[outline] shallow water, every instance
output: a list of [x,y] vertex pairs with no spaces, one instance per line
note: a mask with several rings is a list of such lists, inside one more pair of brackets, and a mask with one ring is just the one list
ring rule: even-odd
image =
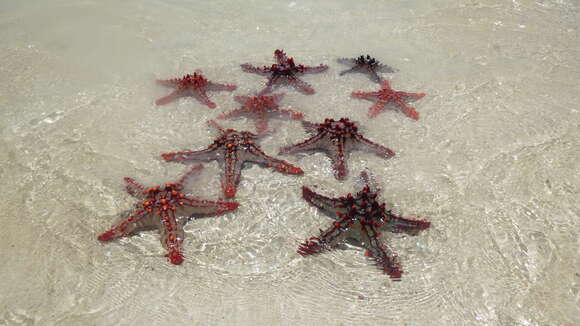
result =
[[[295,325],[576,325],[580,323],[580,230],[578,198],[579,112],[578,6],[572,1],[359,1],[221,1],[60,1],[1,1],[0,6],[0,141],[1,211],[0,246],[0,325]],[[123,190],[122,177],[131,176],[150,186],[176,178],[186,167],[160,160],[160,152],[203,148],[216,135],[204,121],[237,106],[229,92],[209,93],[219,107],[213,111],[188,98],[160,108],[152,103],[168,91],[152,82],[157,78],[173,77],[202,68],[210,80],[237,83],[239,96],[261,89],[264,78],[240,71],[239,63],[268,64],[275,48],[283,48],[301,64],[330,64],[328,73],[305,76],[318,92],[309,97],[287,88],[283,104],[303,112],[309,120],[346,116],[361,122],[366,136],[397,151],[397,156],[387,162],[362,151],[351,154],[349,179],[339,183],[330,174],[330,161],[322,154],[283,157],[305,169],[305,176],[286,176],[253,165],[244,170],[236,200],[242,204],[238,211],[218,218],[193,220],[186,226],[185,261],[180,267],[168,264],[156,232],[146,232],[129,239],[101,245],[95,238],[135,203]],[[299,243],[332,220],[300,199],[301,185],[319,185],[320,192],[337,196],[353,190],[357,174],[368,166],[383,188],[383,199],[403,215],[427,217],[433,226],[414,237],[385,233],[381,237],[399,253],[405,273],[401,282],[389,281],[356,246],[302,259],[295,251]],[[360,73],[338,77],[337,57],[370,53],[400,72],[388,75],[395,89],[429,94],[414,104],[422,118],[416,122],[393,110],[369,120],[366,115],[370,102],[350,99],[348,93],[378,88]],[[267,153],[275,154],[279,147],[298,141],[306,135],[297,122],[274,120],[276,134],[260,142]],[[217,163],[209,163],[193,194],[210,200],[220,196]],[[248,120],[224,122],[235,128],[254,127]]]

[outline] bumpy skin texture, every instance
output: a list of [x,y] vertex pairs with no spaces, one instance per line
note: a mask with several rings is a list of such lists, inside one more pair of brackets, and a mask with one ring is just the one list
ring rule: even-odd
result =
[[297,77],[307,73],[317,73],[322,72],[328,69],[327,65],[319,64],[321,65],[313,67],[301,65],[303,64],[296,65],[293,58],[288,56],[281,50],[275,50],[274,55],[276,63],[269,66],[257,67],[247,63],[241,65],[242,70],[246,72],[259,74],[268,76],[265,89],[258,94],[261,95],[271,92],[274,86],[285,84],[292,86],[304,94],[314,94],[315,90],[307,83]]
[[387,109],[385,108],[390,104],[399,109],[407,116],[415,120],[419,120],[419,113],[412,107],[406,104],[408,103],[422,98],[427,94],[423,93],[411,93],[400,91],[396,91],[392,89],[388,80],[382,80],[381,85],[382,85],[382,89],[372,92],[352,92],[352,97],[376,102],[369,110],[368,115],[371,119]]
[[307,187],[303,187],[303,198],[310,204],[322,210],[335,220],[327,230],[320,230],[320,235],[311,237],[300,245],[297,252],[301,255],[305,256],[319,253],[336,248],[344,241],[354,241],[367,250],[365,255],[372,258],[385,274],[389,275],[391,279],[399,280],[403,272],[396,253],[388,246],[382,243],[380,239],[380,231],[386,230],[392,232],[404,232],[414,235],[430,226],[430,222],[426,220],[416,220],[404,218],[394,214],[385,208],[385,203],[381,203],[377,200],[380,189],[370,182],[367,172],[361,173],[361,179],[364,184],[363,189],[354,195],[350,193],[343,197],[332,198],[316,193]]
[[324,151],[331,159],[335,177],[340,180],[345,179],[348,173],[346,161],[350,152],[355,149],[359,149],[369,151],[374,153],[381,158],[387,159],[395,155],[394,151],[388,148],[373,142],[363,136],[358,130],[358,123],[347,118],[343,118],[336,120],[327,118],[324,122],[319,124],[304,121],[303,124],[305,128],[315,135],[300,143],[293,145],[281,148],[280,154],[286,154],[307,151]]
[[156,105],[164,105],[174,101],[181,97],[188,96],[192,96],[205,105],[212,109],[216,107],[216,104],[210,100],[207,94],[207,91],[233,91],[238,87],[230,84],[225,84],[215,83],[210,81],[204,77],[201,70],[196,70],[195,74],[188,74],[180,78],[176,78],[164,80],[157,80],[158,83],[167,87],[176,88],[173,92],[155,101]]
[[167,250],[167,256],[172,264],[179,264],[183,263],[182,244],[184,237],[184,225],[191,216],[202,216],[219,215],[234,210],[238,207],[238,203],[204,200],[196,199],[183,193],[183,184],[202,169],[201,164],[192,168],[176,182],[154,187],[146,188],[131,178],[125,178],[126,191],[134,197],[140,200],[135,209],[128,217],[118,222],[110,229],[98,236],[99,241],[106,242],[123,237],[127,237],[144,230],[155,229],[159,230],[163,247]]
[[368,74],[371,80],[377,82],[381,82],[382,80],[378,73],[381,72],[393,73],[397,71],[397,70],[387,65],[382,64],[377,60],[369,55],[362,55],[356,58],[341,58],[337,60],[340,63],[352,66],[351,68],[340,72],[340,76],[350,73],[358,72]]
[[194,161],[208,161],[217,160],[224,171],[221,176],[222,182],[222,188],[226,197],[234,197],[237,191],[237,186],[240,180],[242,168],[245,162],[251,162],[259,164],[266,167],[272,167],[279,172],[289,174],[303,174],[302,169],[282,160],[271,157],[265,154],[255,142],[258,138],[258,135],[245,131],[241,132],[233,129],[225,129],[221,127],[213,121],[208,121],[209,124],[219,130],[221,135],[206,149],[197,151],[186,151],[166,153],[161,155],[166,161],[172,161],[184,163]]
[[216,118],[221,119],[225,119],[236,118],[242,116],[247,116],[253,118],[256,122],[256,128],[259,135],[268,131],[268,120],[274,116],[288,117],[294,120],[300,120],[304,117],[302,113],[294,110],[282,109],[278,104],[285,94],[283,93],[277,93],[279,94],[250,96],[236,96],[235,100],[242,105],[240,108],[223,113]]

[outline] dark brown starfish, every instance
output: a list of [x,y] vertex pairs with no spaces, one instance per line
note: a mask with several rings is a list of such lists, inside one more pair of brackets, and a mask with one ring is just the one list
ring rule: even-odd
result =
[[247,63],[241,65],[243,71],[253,73],[264,75],[269,75],[268,80],[266,84],[266,88],[258,94],[261,95],[270,92],[273,86],[285,83],[291,85],[304,94],[314,94],[315,90],[307,83],[298,78],[298,76],[307,73],[317,73],[325,71],[329,66],[321,64],[319,66],[313,67],[305,66],[301,64],[296,65],[292,57],[288,58],[282,50],[275,50],[274,56],[277,63],[273,64],[270,66],[257,67]]
[[158,83],[165,86],[175,88],[173,92],[166,96],[159,99],[155,102],[158,105],[162,105],[167,104],[181,97],[188,96],[192,96],[205,105],[212,109],[216,107],[216,104],[210,100],[206,93],[208,91],[234,91],[238,86],[227,84],[222,84],[211,82],[203,76],[201,70],[197,70],[192,74],[188,74],[180,78],[176,78],[165,80],[157,80]]
[[321,150],[326,152],[332,160],[335,177],[340,180],[345,178],[347,174],[346,159],[350,151],[357,148],[373,152],[380,157],[387,159],[395,155],[391,149],[375,143],[364,137],[358,130],[357,123],[347,118],[342,118],[337,121],[327,118],[324,122],[319,124],[303,121],[303,126],[316,135],[300,143],[293,145],[281,148],[280,154],[294,153],[302,151]]
[[419,120],[419,113],[405,102],[409,102],[422,98],[427,94],[423,93],[411,93],[400,91],[396,91],[392,89],[388,80],[382,80],[382,89],[372,92],[352,92],[352,97],[374,101],[376,102],[369,110],[368,115],[371,119],[387,108],[385,107],[391,103],[397,107],[407,116],[415,120]]
[[185,162],[192,161],[205,161],[218,160],[224,171],[222,175],[222,188],[226,197],[234,197],[236,193],[238,184],[240,180],[241,172],[244,162],[250,162],[257,163],[267,167],[273,167],[279,172],[290,174],[303,174],[302,169],[282,160],[271,157],[265,154],[255,142],[258,138],[258,136],[250,132],[231,129],[224,129],[213,121],[208,121],[210,125],[219,130],[221,136],[215,139],[213,143],[206,149],[197,151],[187,151],[166,153],[161,155],[167,161]]
[[137,232],[150,229],[159,229],[161,236],[161,243],[167,251],[167,256],[172,264],[181,264],[183,260],[182,250],[181,246],[185,235],[183,228],[189,217],[193,215],[198,216],[217,215],[234,210],[238,207],[238,203],[202,200],[183,194],[183,184],[202,169],[202,165],[197,165],[192,168],[176,182],[154,187],[146,188],[131,178],[125,178],[127,192],[141,201],[134,212],[105,232],[98,236],[98,240],[106,242],[123,237],[127,237]]
[[341,58],[337,60],[340,63],[347,64],[352,66],[351,68],[343,71],[338,74],[341,76],[348,73],[357,72],[367,73],[370,79],[376,82],[380,82],[382,79],[378,74],[378,72],[382,72],[393,73],[397,71],[397,70],[387,65],[382,64],[377,60],[369,55],[362,55],[356,58]]
[[259,134],[267,131],[268,127],[268,120],[273,114],[291,117],[291,119],[298,120],[303,118],[303,114],[297,111],[285,109],[281,109],[278,103],[284,96],[284,92],[279,94],[250,96],[236,96],[235,100],[243,105],[238,109],[223,113],[216,118],[221,119],[227,119],[245,115],[250,116],[256,119],[256,128]]
[[304,256],[318,253],[336,248],[344,241],[355,241],[368,251],[364,255],[373,258],[379,267],[394,280],[399,280],[403,272],[398,261],[398,256],[392,249],[381,242],[379,230],[387,230],[391,232],[404,232],[414,235],[430,226],[430,222],[426,220],[416,220],[404,218],[393,213],[385,208],[385,203],[381,203],[377,200],[380,189],[369,181],[368,173],[364,172],[360,175],[365,187],[353,196],[350,192],[345,196],[334,198],[327,197],[316,193],[307,187],[303,187],[303,198],[310,204],[322,210],[336,220],[327,230],[320,230],[320,236],[310,238],[300,245],[298,253]]

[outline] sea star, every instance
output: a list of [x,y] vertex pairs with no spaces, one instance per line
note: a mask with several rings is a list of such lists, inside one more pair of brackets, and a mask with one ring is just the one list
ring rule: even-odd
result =
[[302,169],[282,160],[271,157],[265,154],[254,142],[258,139],[258,135],[245,131],[239,131],[232,129],[224,129],[213,121],[207,121],[210,125],[219,130],[221,135],[210,144],[207,149],[196,151],[187,151],[166,153],[161,155],[165,160],[170,161],[184,162],[191,161],[205,161],[218,160],[224,171],[222,175],[222,188],[226,197],[234,197],[236,193],[241,174],[242,168],[245,162],[252,162],[260,164],[267,167],[273,167],[279,172],[290,174],[303,174]]
[[356,148],[365,149],[374,153],[380,157],[387,159],[395,155],[391,149],[375,143],[364,137],[358,130],[358,123],[347,118],[342,118],[337,121],[327,118],[320,124],[303,121],[303,126],[311,132],[317,134],[300,143],[281,148],[280,154],[294,153],[299,151],[318,150],[326,151],[332,160],[335,177],[340,180],[344,179],[347,175],[346,158],[350,151]]
[[127,237],[139,231],[157,228],[160,232],[162,245],[167,251],[166,255],[172,264],[181,264],[183,260],[182,243],[185,235],[183,228],[190,215],[219,215],[237,208],[238,204],[234,202],[227,202],[203,200],[198,199],[182,194],[183,184],[202,169],[202,165],[197,165],[192,168],[176,182],[154,187],[146,188],[131,178],[124,178],[127,192],[142,201],[136,205],[136,209],[126,218],[116,224],[110,229],[98,236],[98,240],[106,242],[123,237]]
[[351,68],[343,71],[339,74],[341,76],[347,73],[356,72],[360,72],[369,74],[369,77],[374,81],[379,82],[383,79],[378,75],[378,72],[384,72],[393,73],[397,71],[397,70],[387,65],[383,65],[377,60],[369,55],[362,55],[356,58],[341,58],[337,60],[340,63],[347,64],[352,66]]
[[407,105],[406,103],[424,97],[426,93],[411,93],[400,91],[395,91],[392,89],[388,80],[381,80],[382,89],[374,92],[353,92],[352,97],[375,101],[377,102],[369,109],[368,114],[370,118],[374,117],[384,110],[387,105],[391,102],[401,110],[407,116],[415,120],[419,120],[419,113],[414,108]]
[[223,113],[216,118],[221,119],[226,119],[243,115],[250,115],[256,119],[256,128],[259,134],[267,131],[268,127],[268,119],[273,114],[288,116],[295,120],[303,119],[303,113],[293,110],[281,109],[277,103],[284,97],[285,93],[278,93],[280,94],[264,95],[259,95],[251,97],[247,96],[236,96],[235,100],[243,105],[238,109]]
[[212,109],[216,107],[216,104],[210,100],[206,93],[208,91],[234,91],[238,86],[227,84],[222,84],[211,82],[203,76],[201,70],[197,70],[192,74],[187,74],[181,78],[176,78],[165,80],[157,80],[158,83],[165,86],[175,88],[173,92],[166,96],[155,101],[156,105],[162,105],[167,104],[183,96],[192,96],[205,105]]
[[392,278],[396,280],[400,279],[403,272],[398,261],[398,256],[390,247],[383,245],[379,238],[381,229],[393,232],[404,232],[414,235],[430,226],[430,222],[426,220],[416,220],[404,218],[394,214],[389,210],[385,210],[385,203],[379,203],[377,199],[380,189],[370,182],[367,173],[363,172],[360,179],[365,183],[363,189],[354,195],[350,193],[345,196],[334,198],[327,197],[316,193],[307,187],[303,187],[303,197],[307,202],[331,215],[335,220],[327,230],[320,230],[319,237],[312,237],[305,241],[298,249],[298,253],[304,256],[318,253],[335,248],[344,241],[354,240],[367,250],[365,256],[373,258],[381,269]]
[[291,85],[304,94],[314,94],[315,90],[307,83],[298,78],[298,75],[301,75],[305,73],[317,73],[325,71],[329,66],[321,64],[319,66],[313,67],[305,66],[301,64],[295,65],[293,57],[287,57],[283,50],[275,50],[274,55],[277,62],[269,67],[268,66],[258,67],[246,63],[241,65],[243,71],[253,73],[264,75],[269,75],[268,80],[266,84],[266,88],[259,93],[260,95],[270,92],[273,86],[279,84],[286,83]]

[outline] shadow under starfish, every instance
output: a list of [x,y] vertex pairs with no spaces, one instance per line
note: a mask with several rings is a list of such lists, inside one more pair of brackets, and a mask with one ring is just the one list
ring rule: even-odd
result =
[[98,236],[99,241],[106,242],[123,237],[127,237],[137,232],[152,229],[158,229],[161,234],[161,243],[167,251],[166,255],[172,264],[181,264],[183,260],[182,245],[185,234],[183,229],[190,216],[200,216],[219,215],[236,209],[239,205],[234,202],[213,201],[196,199],[183,193],[184,184],[202,169],[202,164],[193,167],[177,181],[160,186],[146,188],[131,178],[125,178],[126,190],[129,194],[142,201],[136,205],[136,209],[126,218],[117,223],[110,229]]
[[323,123],[314,123],[303,121],[303,126],[309,131],[315,135],[300,143],[282,148],[280,150],[280,154],[286,154],[307,151],[312,151],[316,150],[325,151],[331,159],[335,177],[340,180],[344,179],[347,175],[347,165],[346,160],[351,150],[356,149],[363,149],[374,153],[381,158],[387,159],[395,155],[394,151],[388,148],[373,142],[363,136],[358,130],[358,123],[345,117],[337,120],[327,118]]
[[303,187],[303,198],[310,204],[322,210],[336,220],[325,230],[320,230],[320,235],[312,237],[301,244],[297,252],[303,256],[312,255],[337,248],[340,244],[346,241],[354,242],[366,249],[365,255],[374,259],[378,266],[393,279],[399,280],[403,272],[396,253],[388,246],[383,244],[379,237],[381,229],[393,232],[404,232],[414,235],[430,226],[430,222],[426,220],[416,220],[404,218],[393,213],[385,208],[385,203],[381,203],[377,200],[380,189],[374,184],[370,182],[368,174],[363,171],[360,178],[364,185],[361,191],[354,195],[350,193],[345,196],[334,198],[327,197],[319,194],[307,187]]
[[245,162],[251,162],[259,164],[266,167],[272,167],[279,172],[289,174],[302,174],[303,170],[285,161],[274,158],[265,154],[255,142],[260,136],[247,131],[239,131],[232,129],[224,129],[215,122],[210,120],[209,125],[215,128],[220,132],[220,136],[213,141],[206,149],[195,151],[186,151],[165,153],[160,155],[167,161],[172,161],[184,163],[194,161],[208,161],[217,160],[223,170],[221,177],[221,186],[226,197],[234,197],[241,177],[241,171]]

